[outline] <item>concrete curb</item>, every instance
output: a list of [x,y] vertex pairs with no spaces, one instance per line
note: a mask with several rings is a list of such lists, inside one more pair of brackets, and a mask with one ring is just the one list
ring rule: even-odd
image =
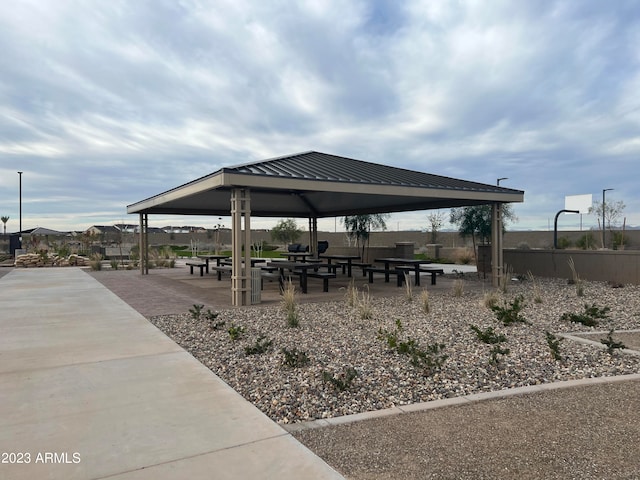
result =
[[299,432],[304,430],[321,428],[352,423],[394,415],[431,410],[476,402],[500,399],[550,391],[563,389],[629,381],[640,381],[640,373],[616,376],[588,378],[521,387],[483,393],[478,393],[452,398],[392,407],[392,408],[344,416],[285,425],[281,425],[284,429],[291,433]]

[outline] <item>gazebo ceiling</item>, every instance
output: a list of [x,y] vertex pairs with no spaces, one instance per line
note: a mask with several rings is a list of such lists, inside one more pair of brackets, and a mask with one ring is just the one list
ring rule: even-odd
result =
[[307,152],[258,162],[228,167],[127,207],[127,213],[201,215],[229,215],[231,191],[236,188],[249,188],[251,197],[251,215],[259,217],[330,217],[359,214],[400,212],[465,206],[501,202],[521,202],[525,199],[523,191],[424,173],[317,152]]

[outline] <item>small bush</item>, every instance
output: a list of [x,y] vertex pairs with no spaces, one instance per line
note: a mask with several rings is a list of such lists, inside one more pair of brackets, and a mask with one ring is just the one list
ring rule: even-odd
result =
[[389,349],[410,357],[410,362],[413,366],[424,369],[428,375],[441,367],[449,356],[442,353],[445,347],[444,343],[434,343],[429,345],[425,348],[421,347],[416,340],[410,337],[405,340],[400,339],[403,329],[400,319],[396,320],[396,329],[392,332],[380,328],[378,332],[378,338],[386,342]]
[[607,347],[607,351],[609,355],[613,355],[616,349],[625,349],[626,347],[622,342],[616,341],[613,338],[614,328],[610,329],[606,338],[599,341]]
[[358,303],[357,305],[360,316],[360,318],[364,320],[373,318],[373,310],[371,301],[371,297],[367,285],[366,287],[366,291],[362,291],[360,296],[358,299]]
[[282,305],[285,312],[286,316],[287,325],[291,328],[297,328],[299,325],[299,318],[297,310],[297,300],[295,288],[292,282],[290,280],[286,286],[282,294]]
[[111,259],[110,261],[110,265],[113,270],[118,270],[118,265],[119,267],[118,260],[116,259]]
[[91,255],[89,263],[90,265],[91,270],[95,271],[99,271],[102,270],[102,260],[103,258],[101,254],[97,253]]
[[524,306],[524,298],[521,294],[514,298],[514,300],[508,304],[505,302],[504,307],[496,306],[491,307],[491,310],[495,313],[497,320],[501,321],[506,326],[516,323],[528,323],[524,317],[520,313]]
[[573,323],[579,323],[591,327],[596,327],[599,323],[599,319],[607,319],[607,314],[610,310],[609,307],[598,308],[594,303],[590,306],[585,304],[583,313],[575,314],[577,313],[563,313],[560,320],[569,321]]
[[493,327],[488,327],[483,330],[478,327],[474,325],[470,325],[471,330],[475,332],[478,339],[484,343],[489,344],[497,344],[502,343],[507,341],[506,336],[502,334],[498,334],[494,331]]
[[462,297],[462,296],[464,292],[464,280],[461,278],[457,278],[459,279],[454,280],[452,291],[453,296],[459,298],[457,297]]
[[196,320],[200,320],[202,312],[203,307],[205,306],[201,304],[194,304],[192,308],[189,309],[189,313],[191,314],[192,319]]
[[495,306],[496,306],[500,297],[497,291],[491,291],[486,293],[485,292],[482,303],[486,308],[491,309]]
[[575,266],[575,262],[571,256],[568,261],[568,264],[572,273],[572,277],[568,283],[575,285],[576,291],[576,296],[580,297],[584,296],[584,289],[583,280],[579,276],[577,272]]
[[499,363],[500,357],[498,357],[498,355],[505,356],[509,354],[510,354],[510,349],[501,347],[500,345],[495,345],[490,351],[490,358],[489,363],[495,365]]
[[252,355],[263,354],[269,350],[273,342],[272,340],[268,340],[265,335],[259,335],[255,341],[254,345],[245,347],[245,355]]
[[296,348],[289,350],[285,348],[282,348],[281,351],[284,357],[283,360],[283,365],[292,368],[298,368],[303,367],[309,365],[310,361],[309,357],[305,351],[301,351]]
[[322,372],[322,377],[325,382],[330,384],[334,386],[337,390],[342,391],[348,390],[351,386],[353,381],[358,375],[356,370],[352,367],[348,367],[345,371],[335,376],[329,372],[325,371]]
[[545,336],[547,344],[551,352],[551,355],[554,360],[561,360],[562,358],[559,351],[560,343],[565,339],[561,337],[557,337],[548,331],[545,331]]
[[425,289],[421,291],[420,298],[422,309],[425,314],[428,314],[430,311],[430,302],[429,293],[427,289],[425,287]]
[[236,325],[232,323],[232,325],[227,329],[228,333],[231,340],[234,341],[238,340],[243,334],[245,331],[244,327],[240,326],[236,326]]

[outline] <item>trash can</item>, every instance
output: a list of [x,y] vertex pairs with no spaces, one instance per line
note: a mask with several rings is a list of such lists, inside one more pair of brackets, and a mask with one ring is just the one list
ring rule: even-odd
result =
[[262,273],[261,268],[251,268],[251,303],[252,305],[261,303]]

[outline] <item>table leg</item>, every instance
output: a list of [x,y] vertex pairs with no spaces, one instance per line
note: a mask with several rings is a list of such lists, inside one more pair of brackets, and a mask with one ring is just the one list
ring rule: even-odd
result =
[[351,259],[347,259],[348,277],[351,278],[352,276],[352,261]]
[[389,263],[385,263],[385,283],[388,283],[389,281],[390,269],[390,265]]
[[307,270],[303,268],[301,271],[300,276],[300,284],[303,295],[307,293]]
[[416,286],[420,286],[420,266],[421,265],[417,264],[414,266],[415,270],[415,284]]
[[206,267],[205,267],[207,275],[208,273],[209,275],[209,259],[207,259],[209,258],[205,259]]

